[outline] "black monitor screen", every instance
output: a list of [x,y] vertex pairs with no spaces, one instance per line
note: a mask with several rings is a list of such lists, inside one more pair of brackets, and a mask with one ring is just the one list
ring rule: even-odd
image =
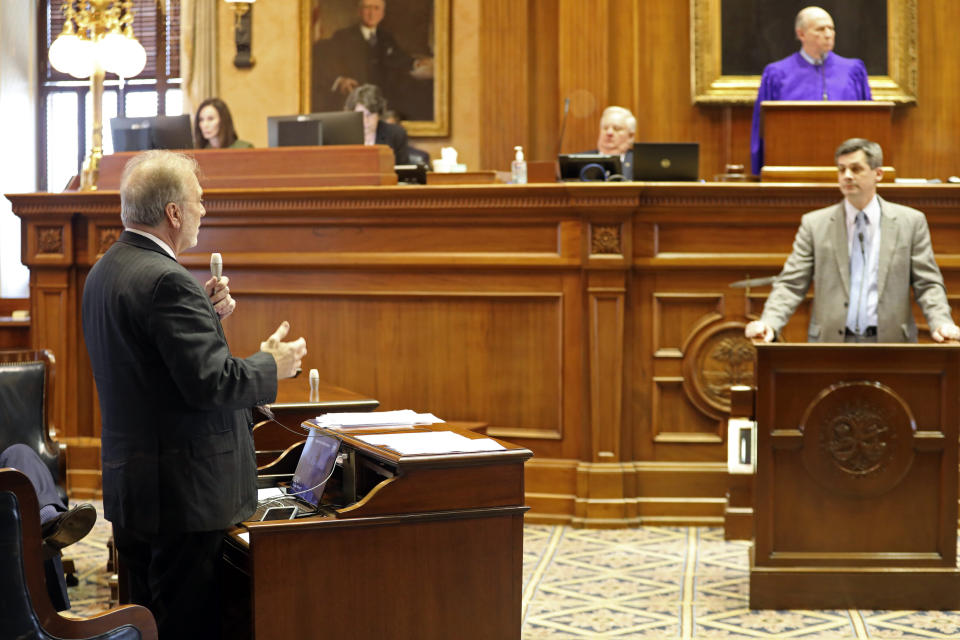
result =
[[112,118],[110,124],[114,151],[136,151],[152,149],[193,149],[193,140],[190,119],[188,115],[133,118]]
[[276,116],[268,117],[268,143],[269,147],[288,146],[341,145],[355,144],[360,145],[364,144],[363,119],[362,113],[341,111],[287,116]]
[[559,154],[558,161],[562,180],[585,181],[603,181],[612,179],[617,180],[623,180],[620,157],[616,155],[609,155],[597,153],[578,153],[576,154]]

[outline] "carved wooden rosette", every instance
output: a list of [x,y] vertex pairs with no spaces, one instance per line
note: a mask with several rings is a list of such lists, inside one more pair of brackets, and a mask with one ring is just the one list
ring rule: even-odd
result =
[[105,253],[119,237],[123,230],[123,227],[98,227],[98,233],[97,252],[99,256]]
[[59,226],[56,227],[36,226],[37,242],[37,254],[64,254],[63,232],[63,228]]
[[752,342],[744,337],[744,322],[735,321],[716,324],[705,328],[695,335],[684,352],[683,363],[683,387],[688,398],[698,409],[708,416],[719,419],[730,413],[730,390],[733,385],[753,385],[756,362],[756,352]]
[[621,226],[618,224],[591,224],[591,254],[622,254],[621,241]]
[[866,498],[881,495],[899,484],[909,470],[914,460],[913,434],[916,430],[915,420],[907,404],[894,390],[878,382],[856,381],[836,384],[824,389],[807,408],[799,428],[802,433],[802,458],[804,466],[811,476],[827,490],[839,492],[849,496]]

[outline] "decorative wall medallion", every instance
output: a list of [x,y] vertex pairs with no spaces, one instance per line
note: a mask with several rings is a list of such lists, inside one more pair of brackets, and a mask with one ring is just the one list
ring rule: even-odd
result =
[[593,224],[591,227],[591,254],[621,254],[621,226],[618,224]]
[[704,329],[698,334],[684,350],[683,365],[684,389],[690,401],[708,416],[719,418],[730,411],[730,387],[737,385],[750,385],[754,384],[755,358],[755,349],[751,341],[744,337],[744,322],[727,322]]
[[64,254],[63,243],[63,231],[62,227],[36,227],[37,239],[37,254]]
[[900,482],[911,466],[914,458],[913,432],[917,429],[908,405],[890,388],[876,381],[855,381],[835,384],[822,391],[807,407],[799,427],[803,434],[802,458],[805,469],[825,489],[859,497],[875,496],[887,492]]
[[98,254],[102,254],[106,252],[118,238],[123,230],[121,227],[101,227],[98,229],[99,233],[98,249],[97,250]]

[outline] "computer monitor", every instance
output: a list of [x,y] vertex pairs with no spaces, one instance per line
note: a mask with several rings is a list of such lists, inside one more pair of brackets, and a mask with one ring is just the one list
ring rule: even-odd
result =
[[335,145],[364,144],[363,117],[361,112],[338,111],[284,116],[268,116],[268,143],[269,147],[290,146]]
[[189,115],[168,116],[115,118],[110,119],[110,125],[114,151],[138,151],[152,149],[190,149],[194,146]]
[[611,179],[623,181],[621,160],[619,156],[596,153],[576,153],[574,154],[560,154],[558,158],[561,180],[584,181],[603,181]]

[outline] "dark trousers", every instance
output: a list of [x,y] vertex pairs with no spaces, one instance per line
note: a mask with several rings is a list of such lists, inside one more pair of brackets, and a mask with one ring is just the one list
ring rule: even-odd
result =
[[220,638],[220,585],[218,577],[218,570],[224,531],[196,532],[162,535],[145,535],[114,525],[114,540],[122,573],[126,579],[131,603],[148,607],[156,619],[160,640],[200,639],[207,640]]
[[[23,444],[14,444],[0,452],[0,468],[13,467],[28,477],[37,494],[40,509],[50,504],[60,511],[65,511],[66,508],[59,496],[54,480],[48,468],[33,448]],[[48,594],[55,609],[61,611],[71,608],[60,554],[58,554],[44,560],[44,572]]]
[[0,468],[7,467],[15,468],[28,477],[36,492],[40,508],[51,504],[59,511],[65,511],[66,508],[59,496],[55,482],[49,469],[34,449],[24,444],[14,444],[0,452]]

